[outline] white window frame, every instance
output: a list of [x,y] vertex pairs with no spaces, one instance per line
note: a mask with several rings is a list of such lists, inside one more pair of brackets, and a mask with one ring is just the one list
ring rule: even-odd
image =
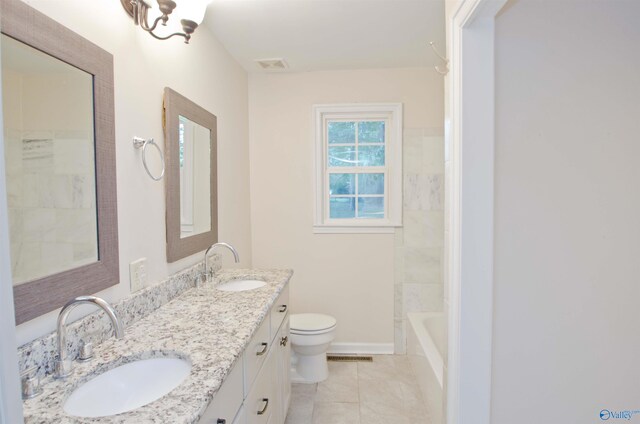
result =
[[[403,112],[401,103],[364,103],[362,104],[329,104],[313,106],[315,142],[314,156],[315,172],[314,217],[313,233],[393,233],[396,227],[402,226],[402,137]],[[380,172],[385,172],[385,219],[359,218],[329,219],[329,201],[328,144],[326,130],[328,120],[354,120],[358,121],[377,120],[385,120],[385,170]],[[359,168],[359,172],[374,172],[374,168]],[[352,168],[345,168],[345,173],[358,173]],[[334,172],[340,168],[331,168]]]

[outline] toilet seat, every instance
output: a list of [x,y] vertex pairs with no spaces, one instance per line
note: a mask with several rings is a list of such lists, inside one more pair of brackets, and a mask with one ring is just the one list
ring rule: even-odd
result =
[[335,318],[325,314],[306,313],[302,314],[292,314],[290,318],[290,332],[294,334],[303,335],[323,334],[332,331],[336,326],[337,322]]

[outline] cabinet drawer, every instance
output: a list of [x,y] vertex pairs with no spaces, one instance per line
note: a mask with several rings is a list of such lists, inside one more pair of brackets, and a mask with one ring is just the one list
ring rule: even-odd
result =
[[280,327],[282,323],[287,315],[289,311],[289,285],[287,284],[283,289],[280,295],[276,301],[273,305],[271,309],[271,335],[272,339],[277,335]]
[[265,362],[254,384],[244,402],[246,418],[246,424],[266,424],[274,414],[279,415],[277,411],[279,407],[276,393],[277,389],[276,378],[275,380],[277,366],[276,355],[277,349],[271,349]]
[[243,371],[242,360],[238,360],[209,405],[198,424],[216,424],[221,420],[226,420],[227,424],[233,423],[238,411],[242,405],[243,399]]
[[271,347],[270,326],[270,318],[267,316],[254,335],[246,349],[243,355],[244,367],[244,395],[246,396],[249,392],[254,381],[261,367],[268,355],[269,348]]

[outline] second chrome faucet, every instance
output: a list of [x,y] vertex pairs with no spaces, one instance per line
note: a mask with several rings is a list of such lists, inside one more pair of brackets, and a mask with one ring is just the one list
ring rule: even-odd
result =
[[219,242],[210,246],[206,251],[204,257],[204,276],[206,282],[210,282],[214,273],[209,269],[208,257],[211,251],[217,247],[224,247],[228,249],[233,253],[234,257],[235,263],[239,263],[240,259],[239,260],[239,255],[235,248],[229,244],[224,242]]

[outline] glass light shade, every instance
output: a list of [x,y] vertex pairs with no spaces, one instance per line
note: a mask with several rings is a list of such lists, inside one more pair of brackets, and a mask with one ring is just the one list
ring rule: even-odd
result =
[[175,0],[177,5],[172,15],[177,15],[173,18],[181,19],[185,19],[193,21],[197,24],[200,25],[204,19],[205,13],[210,0]]

